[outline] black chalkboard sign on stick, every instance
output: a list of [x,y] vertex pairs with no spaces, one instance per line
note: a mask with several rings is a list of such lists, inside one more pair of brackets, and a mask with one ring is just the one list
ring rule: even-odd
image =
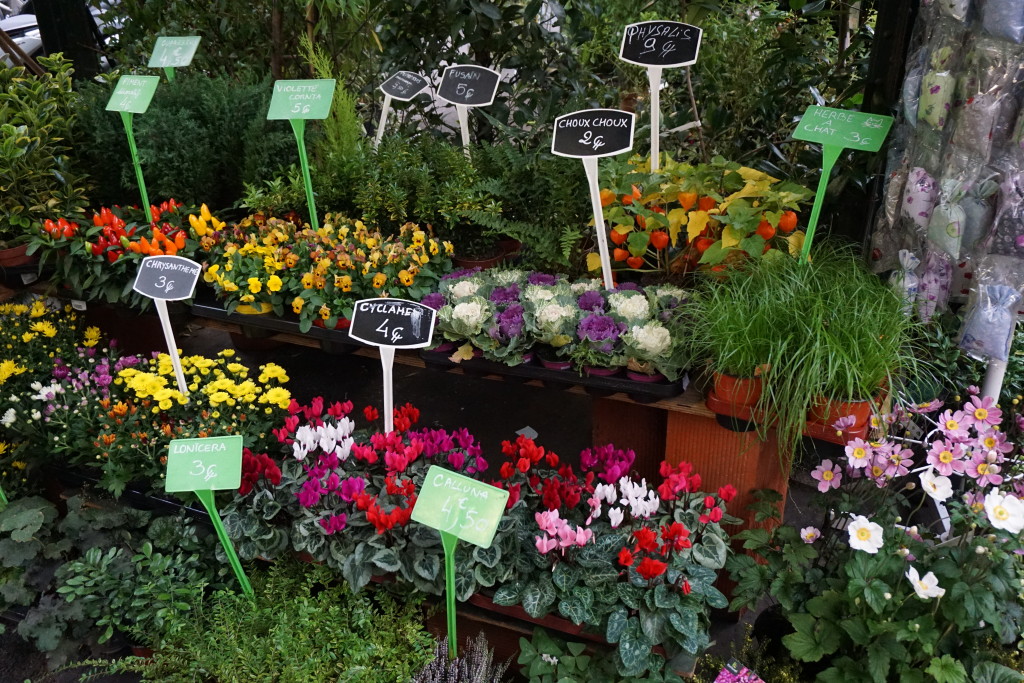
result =
[[647,67],[651,100],[651,169],[656,172],[660,167],[660,96],[662,69],[690,66],[696,62],[703,31],[698,27],[675,21],[654,20],[629,24],[625,28],[620,49],[620,59],[629,63]]
[[429,87],[429,81],[418,74],[408,71],[398,71],[379,86],[385,97],[373,147],[375,149],[379,146],[390,110],[392,100],[409,101]]
[[350,337],[367,344],[378,347],[383,371],[385,433],[393,431],[394,421],[393,377],[392,373],[395,349],[400,348],[410,349],[427,347],[431,342],[436,313],[432,308],[415,302],[389,298],[362,299],[355,303],[348,333]]
[[498,71],[475,65],[450,65],[444,69],[438,91],[439,98],[456,106],[461,132],[463,146],[468,153],[469,142],[468,119],[468,107],[486,106],[493,103],[501,76]]
[[166,302],[191,298],[202,269],[200,264],[180,256],[162,255],[160,256],[147,256],[141,261],[133,287],[134,291],[153,299],[161,324],[174,370],[179,391],[187,397],[188,391],[169,318]]
[[611,109],[590,109],[556,117],[551,152],[559,156],[582,159],[587,174],[604,284],[607,289],[613,288],[608,243],[600,197],[597,158],[623,153],[632,149],[635,118],[634,113]]

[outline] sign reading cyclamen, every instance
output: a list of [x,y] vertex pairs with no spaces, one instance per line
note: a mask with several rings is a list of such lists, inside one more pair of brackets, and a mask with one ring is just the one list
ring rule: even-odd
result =
[[601,262],[604,285],[608,290],[613,288],[611,265],[600,197],[597,158],[615,155],[632,149],[635,117],[634,113],[611,109],[591,109],[556,117],[551,151],[554,155],[582,159],[589,184],[596,234]]

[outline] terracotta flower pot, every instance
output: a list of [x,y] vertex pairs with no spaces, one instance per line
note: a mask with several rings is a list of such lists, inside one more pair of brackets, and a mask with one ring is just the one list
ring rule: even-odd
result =
[[838,419],[851,415],[855,417],[854,429],[862,426],[867,423],[872,413],[872,402],[867,400],[857,401],[842,401],[818,397],[808,411],[808,420],[830,427]]
[[749,407],[756,404],[762,394],[762,379],[758,377],[740,377],[716,372],[714,376],[713,391],[717,398],[732,405]]
[[25,265],[30,263],[35,259],[34,255],[27,255],[28,243],[7,249],[0,249],[0,267],[7,268]]

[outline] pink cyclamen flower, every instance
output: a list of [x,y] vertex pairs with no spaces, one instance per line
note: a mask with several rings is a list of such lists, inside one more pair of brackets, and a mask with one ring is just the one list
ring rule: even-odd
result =
[[858,438],[850,441],[845,448],[845,451],[850,467],[857,469],[867,467],[871,462],[873,455],[873,449],[870,443]]
[[543,555],[558,547],[558,541],[556,538],[552,538],[537,536],[535,539],[535,545],[538,551]]
[[820,530],[812,526],[801,528],[800,533],[800,537],[805,543],[810,544],[816,541],[821,535]]
[[965,441],[968,437],[967,430],[968,424],[964,412],[958,411],[946,410],[938,416],[938,427],[945,437],[957,441]]
[[965,403],[963,408],[964,422],[967,425],[974,425],[978,430],[983,429],[987,426],[993,426],[997,425],[1001,422],[1002,414],[1001,410],[995,406],[995,400],[992,396],[987,396],[983,398],[975,395],[970,398],[969,402]]
[[1000,472],[1000,468],[997,463],[1002,457],[994,451],[985,452],[980,451],[975,453],[966,466],[965,473],[976,480],[978,486],[999,485],[1003,482],[1003,478]]
[[836,465],[829,459],[825,459],[821,463],[811,474],[812,478],[819,482],[817,487],[819,492],[825,493],[830,489],[839,487],[842,477],[842,473],[840,467]]
[[933,443],[928,453],[926,461],[941,475],[947,477],[954,473],[963,474],[965,467],[963,446],[941,438]]

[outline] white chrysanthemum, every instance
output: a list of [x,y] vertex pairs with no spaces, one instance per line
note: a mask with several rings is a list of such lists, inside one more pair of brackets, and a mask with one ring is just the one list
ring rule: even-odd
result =
[[462,298],[474,295],[479,288],[479,284],[477,282],[470,280],[463,280],[455,285],[451,290],[453,298]]
[[452,314],[453,318],[458,320],[470,327],[475,328],[482,324],[484,320],[488,315],[487,311],[483,305],[478,301],[469,301],[457,304],[454,308]]
[[613,293],[608,297],[608,302],[613,312],[629,321],[642,321],[650,318],[650,305],[646,297],[637,294]]
[[558,325],[563,321],[575,316],[575,308],[568,306],[563,306],[556,303],[552,303],[540,308],[537,313],[537,320],[540,325],[547,327],[554,327]]
[[641,326],[633,326],[629,333],[630,338],[627,342],[631,341],[633,346],[647,357],[655,357],[663,355],[670,347],[672,342],[670,331],[659,323],[653,321]]
[[9,408],[0,419],[0,423],[5,427],[11,426],[16,420],[16,413],[14,408]]

